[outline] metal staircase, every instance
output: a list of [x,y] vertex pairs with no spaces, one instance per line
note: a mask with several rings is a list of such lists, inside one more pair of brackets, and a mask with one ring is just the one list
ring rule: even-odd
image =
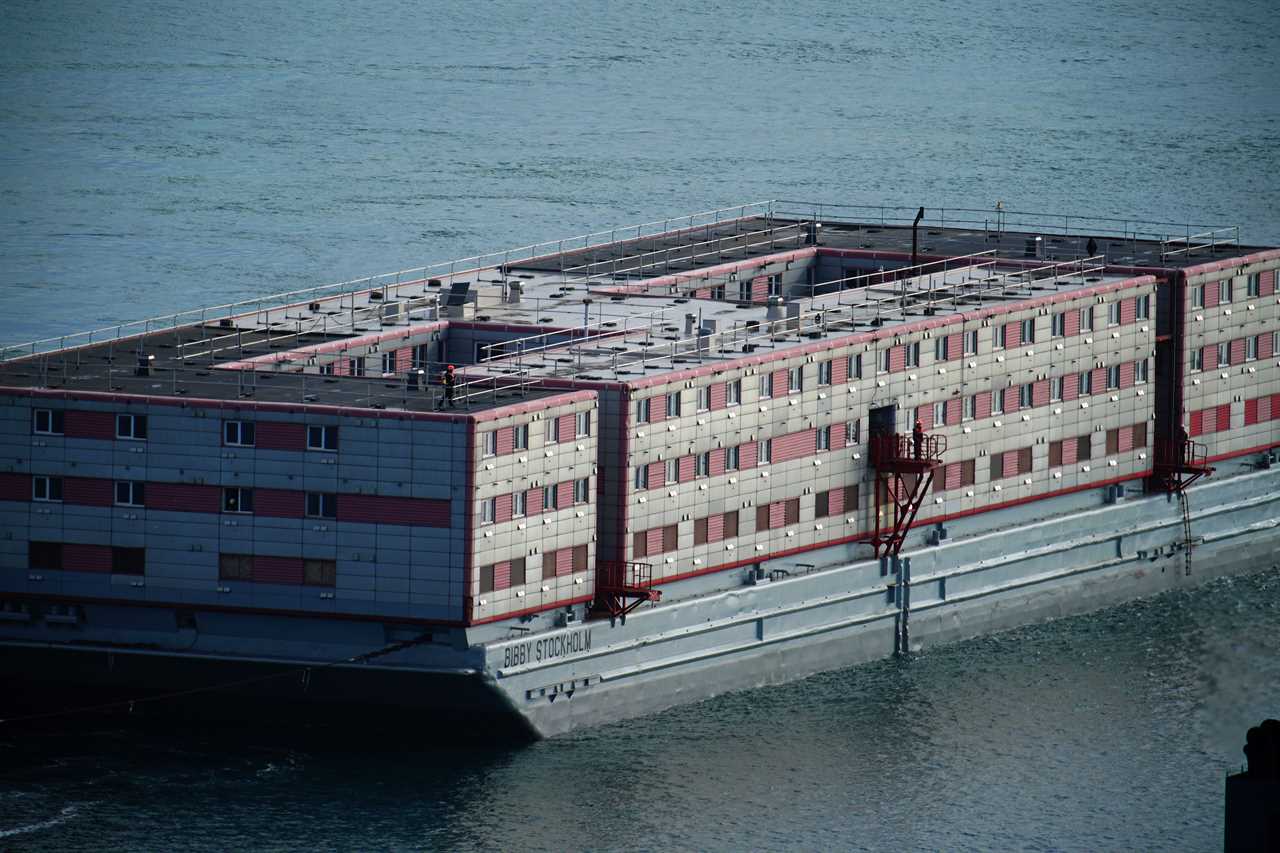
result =
[[914,432],[909,435],[894,433],[872,434],[870,444],[871,463],[875,471],[875,526],[870,541],[877,557],[898,555],[933,480],[935,471],[942,463],[941,457],[947,448],[945,435]]
[[595,597],[588,614],[588,618],[602,618],[619,619],[625,624],[625,616],[645,602],[655,602],[661,599],[661,591],[652,586],[652,565],[647,563],[624,561],[599,561],[597,565]]

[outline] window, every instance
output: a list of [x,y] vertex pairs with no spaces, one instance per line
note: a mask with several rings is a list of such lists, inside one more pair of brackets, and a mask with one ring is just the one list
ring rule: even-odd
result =
[[1093,306],[1088,306],[1080,309],[1079,317],[1080,321],[1079,326],[1081,331],[1091,331],[1094,329],[1093,314]]
[[525,556],[511,559],[510,572],[510,584],[513,586],[523,586],[527,581],[527,564]]
[[735,510],[727,512],[723,514],[723,539],[737,538],[739,531],[739,512]]
[[224,431],[223,436],[224,444],[230,446],[240,446],[251,447],[255,445],[255,423],[244,421],[229,420],[224,422]]
[[412,363],[411,365],[413,369],[429,369],[431,359],[430,344],[419,344],[414,347],[412,351]]
[[1191,364],[1191,371],[1204,371],[1203,350],[1197,347],[1192,351]]
[[970,395],[963,398],[962,405],[962,420],[973,420],[976,416],[976,396]]
[[830,491],[819,492],[815,497],[815,518],[822,518],[830,515]]
[[1063,441],[1054,441],[1049,444],[1048,464],[1050,468],[1061,466],[1063,457]]
[[946,402],[935,402],[932,406],[933,417],[932,422],[933,427],[945,426],[946,420]]
[[846,423],[845,438],[846,436],[846,447],[860,443],[860,420],[854,420]]
[[28,558],[29,568],[33,570],[59,570],[63,568],[62,543],[38,541],[33,540],[28,543]]
[[799,523],[799,498],[793,498],[785,501],[784,506],[784,523],[788,525]]
[[312,450],[332,452],[336,451],[338,446],[338,426],[307,426],[307,449]]
[[366,375],[366,361],[364,357],[353,357],[348,359],[348,365],[349,375],[355,377],[362,377]]
[[694,546],[708,544],[709,539],[708,522],[708,518],[700,518],[695,520],[694,527]]
[[773,395],[773,373],[764,373],[759,378],[759,397],[763,399],[771,398]]
[[920,363],[920,345],[918,341],[904,346],[904,362],[906,367],[918,367]]
[[667,417],[671,418],[678,417],[681,413],[681,394],[677,391],[666,394],[666,411]]
[[1145,384],[1149,379],[1149,361],[1145,359],[1134,362],[1134,380],[1135,384]]
[[978,351],[978,330],[974,330],[963,333],[963,345],[964,355],[976,355]]
[[144,483],[139,481],[116,481],[115,486],[115,505],[139,507],[144,506]]
[[963,460],[960,464],[960,481],[959,486],[963,487],[968,486],[973,486],[976,481],[976,459]]
[[650,398],[647,398],[636,401],[636,422],[642,424],[650,422],[651,402]]
[[635,489],[640,490],[649,488],[649,467],[646,465],[640,465],[635,468],[634,485]]
[[1018,449],[1017,456],[1017,473],[1020,475],[1032,472],[1033,454],[1033,449],[1029,447]]
[[1111,390],[1118,389],[1120,384],[1120,365],[1107,367],[1107,390]]
[[1260,294],[1260,274],[1256,273],[1248,276],[1247,281],[1247,288],[1246,292],[1248,297],[1258,297]]
[[832,384],[832,362],[828,360],[818,364],[818,385],[823,386]]
[[493,524],[496,518],[496,498],[482,499],[480,504],[481,514],[481,524]]
[[544,486],[542,491],[543,505],[543,510],[553,510],[559,508],[558,501],[558,489],[554,484],[548,486]]
[[1034,318],[1029,318],[1021,321],[1020,330],[1021,342],[1024,346],[1035,342],[1035,322]]
[[590,482],[589,478],[582,478],[574,481],[573,494],[573,499],[575,504],[580,504],[589,502],[589,490]]
[[738,282],[738,301],[746,303],[752,301],[752,287],[750,279],[743,279]]
[[32,497],[34,501],[49,502],[61,502],[63,498],[63,482],[61,477],[35,476],[33,480],[33,488]]
[[119,414],[116,418],[116,435],[117,439],[138,440],[145,440],[147,436],[147,415]]
[[1006,327],[1002,324],[993,327],[992,341],[994,349],[1003,349],[1006,345]]
[[1246,361],[1257,360],[1260,342],[1260,336],[1252,336],[1246,339],[1246,353],[1245,355]]
[[1203,308],[1205,304],[1205,285],[1198,285],[1192,289],[1192,308]]
[[1106,431],[1105,442],[1105,451],[1106,455],[1113,455],[1119,452],[1119,429],[1111,429]]
[[334,362],[329,362],[331,363],[321,364],[318,368],[318,374],[323,375],[335,375]]
[[992,414],[1001,414],[1004,410],[1006,389],[1000,389],[993,392],[992,397]]
[[1077,460],[1080,461],[1091,459],[1091,445],[1092,447],[1091,435],[1086,434],[1078,437],[1076,440],[1077,444]]
[[847,373],[850,378],[862,378],[863,373],[862,360],[862,355],[858,354],[853,356],[849,356],[847,360]]
[[669,459],[665,461],[665,484],[672,484],[678,482],[679,476],[679,464],[678,459]]
[[330,519],[336,519],[336,493],[307,492],[306,497],[306,516],[311,518]]
[[55,435],[64,435],[64,412],[60,410],[36,409],[33,412],[33,431],[38,434]]
[[523,517],[527,515],[527,492],[523,490],[518,490],[513,495],[513,517]]
[[725,467],[726,471],[731,471],[738,470],[740,466],[740,447],[736,445],[726,449],[725,460]]
[[1231,279],[1224,279],[1218,283],[1219,291],[1219,304],[1229,304],[1232,302],[1233,288],[1233,283]]
[[757,457],[758,463],[762,464],[771,462],[772,444],[772,440],[768,438],[758,441],[758,453]]
[[939,337],[935,341],[935,361],[945,361],[948,357],[948,337],[944,335]]
[[1061,401],[1063,399],[1064,385],[1064,381],[1063,377],[1052,377],[1050,380],[1050,400],[1053,402]]
[[247,581],[252,580],[253,575],[252,571],[253,559],[251,555],[231,554],[219,554],[219,580],[242,580]]
[[[556,576],[556,560],[554,551],[550,551],[543,554],[542,565],[542,580],[554,579]],[[644,533],[638,534],[643,537]]]
[[1120,325],[1121,320],[1121,304],[1118,300],[1108,303],[1108,326]]
[[704,477],[709,476],[710,466],[710,452],[705,452],[695,455],[695,477]]
[[551,417],[544,420],[544,442],[550,444],[559,442],[559,418]]
[[145,548],[112,547],[112,574],[118,574],[141,575],[145,574]]
[[819,451],[826,451],[831,449],[831,427],[827,425],[816,430],[816,449]]
[[788,370],[788,393],[797,393],[803,390],[803,367],[793,367]]
[[725,300],[726,289],[725,285],[721,284],[710,289],[710,298],[713,300]]
[[1147,424],[1143,422],[1134,425],[1132,443],[1134,448],[1143,448],[1147,446]]
[[1051,324],[1051,337],[1061,337],[1065,336],[1066,331],[1065,313],[1060,312],[1052,315]]
[[493,592],[494,588],[494,580],[495,568],[493,564],[488,564],[480,566],[479,579],[479,592],[482,594]]
[[516,450],[527,450],[529,446],[529,424],[522,424],[513,427],[513,448]]
[[781,274],[776,274],[768,276],[768,296],[780,296],[781,292],[782,278]]
[[726,399],[727,405],[740,405],[742,396],[742,384],[740,379],[726,383]]
[[1019,407],[1024,409],[1032,407],[1034,398],[1034,388],[1032,383],[1027,383],[1019,386]]
[[1217,367],[1230,366],[1230,346],[1229,342],[1222,342],[1217,345]]
[[396,371],[396,353],[393,351],[381,353],[381,373],[386,374],[394,374]]
[[702,386],[696,389],[697,398],[696,403],[696,411],[700,412],[709,410],[711,405],[711,386]]
[[1092,371],[1084,371],[1078,375],[1078,396],[1086,396],[1093,393],[1092,382]]
[[1142,320],[1150,319],[1150,294],[1135,298],[1135,318]]
[[229,513],[253,513],[253,490],[248,488],[230,487],[223,490],[223,511]]
[[305,585],[324,586],[336,586],[336,561],[320,559],[305,559],[303,566],[303,580]]
[[586,572],[588,568],[588,547],[586,544],[572,546],[571,557],[571,571],[574,573]]

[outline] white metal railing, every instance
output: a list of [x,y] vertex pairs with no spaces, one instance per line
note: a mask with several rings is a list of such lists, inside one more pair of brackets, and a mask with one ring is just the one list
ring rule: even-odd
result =
[[1221,245],[1239,245],[1239,227],[1233,226],[1224,228],[1218,228],[1194,234],[1188,233],[1183,237],[1165,239],[1160,242],[1160,255],[1162,260],[1182,254],[1189,255],[1196,251],[1207,250],[1212,253]]
[[692,229],[708,224],[721,224],[729,219],[753,216],[770,216],[772,201],[763,201],[731,206],[670,218],[487,253],[450,261],[207,307],[12,345],[0,346],[0,362],[56,351],[115,341],[194,324],[206,324],[294,305],[326,300],[356,292],[380,289],[390,293],[407,286],[420,285],[432,278],[441,278],[449,281],[487,269],[503,269],[517,262],[523,262],[547,255],[587,249],[595,246],[658,235],[676,228]]

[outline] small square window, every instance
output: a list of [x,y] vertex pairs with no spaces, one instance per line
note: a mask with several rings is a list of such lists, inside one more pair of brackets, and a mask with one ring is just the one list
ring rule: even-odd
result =
[[147,415],[119,414],[116,417],[116,435],[117,439],[134,440],[147,440]]
[[33,501],[48,502],[61,502],[63,498],[63,481],[61,477],[33,476]]
[[336,561],[321,559],[305,559],[303,565],[303,580],[305,585],[322,586],[336,586]]
[[112,574],[145,575],[145,548],[112,547]]
[[219,580],[236,580],[251,581],[253,577],[252,569],[253,559],[251,555],[233,554],[219,554]]
[[247,514],[253,512],[253,490],[247,488],[232,487],[223,489],[223,511],[229,513],[243,513]]
[[338,449],[338,426],[322,426],[316,425],[307,427],[307,450],[334,452]]
[[255,426],[252,422],[233,420],[224,421],[224,444],[230,446],[238,446],[251,447],[255,445]]
[[337,515],[336,509],[337,497],[335,493],[307,492],[306,497],[306,515],[311,518],[328,519],[336,519]]
[[55,435],[64,435],[64,414],[63,410],[35,409],[33,413],[33,430],[36,434]]
[[116,481],[115,486],[115,504],[122,506],[139,507],[144,506],[145,483],[138,481]]

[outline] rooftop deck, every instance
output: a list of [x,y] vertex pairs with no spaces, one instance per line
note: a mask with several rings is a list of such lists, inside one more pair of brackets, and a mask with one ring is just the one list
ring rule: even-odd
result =
[[[921,260],[945,259],[888,284],[878,270],[843,277],[811,276],[806,284],[789,283],[787,297],[800,304],[779,325],[778,309],[733,299],[738,266],[764,260],[810,262],[815,251],[850,250],[865,259],[875,254],[889,271],[906,265],[913,247],[910,208],[835,206],[775,201],[735,207],[317,288],[11,347],[0,352],[0,385],[202,398],[427,411],[439,406],[439,387],[415,387],[407,376],[319,376],[324,365],[392,331],[408,335],[439,322],[513,326],[512,337],[468,369],[458,402],[485,408],[542,392],[537,387],[544,379],[624,380],[752,351],[798,345],[804,337],[852,333],[1124,278],[1106,267],[1180,267],[1249,253],[1234,229],[994,211],[928,210],[919,230]],[[139,350],[148,358],[149,376],[136,376]],[[727,299],[703,298],[723,286]],[[428,364],[426,380],[439,368]],[[579,338],[565,342],[566,329]]]

